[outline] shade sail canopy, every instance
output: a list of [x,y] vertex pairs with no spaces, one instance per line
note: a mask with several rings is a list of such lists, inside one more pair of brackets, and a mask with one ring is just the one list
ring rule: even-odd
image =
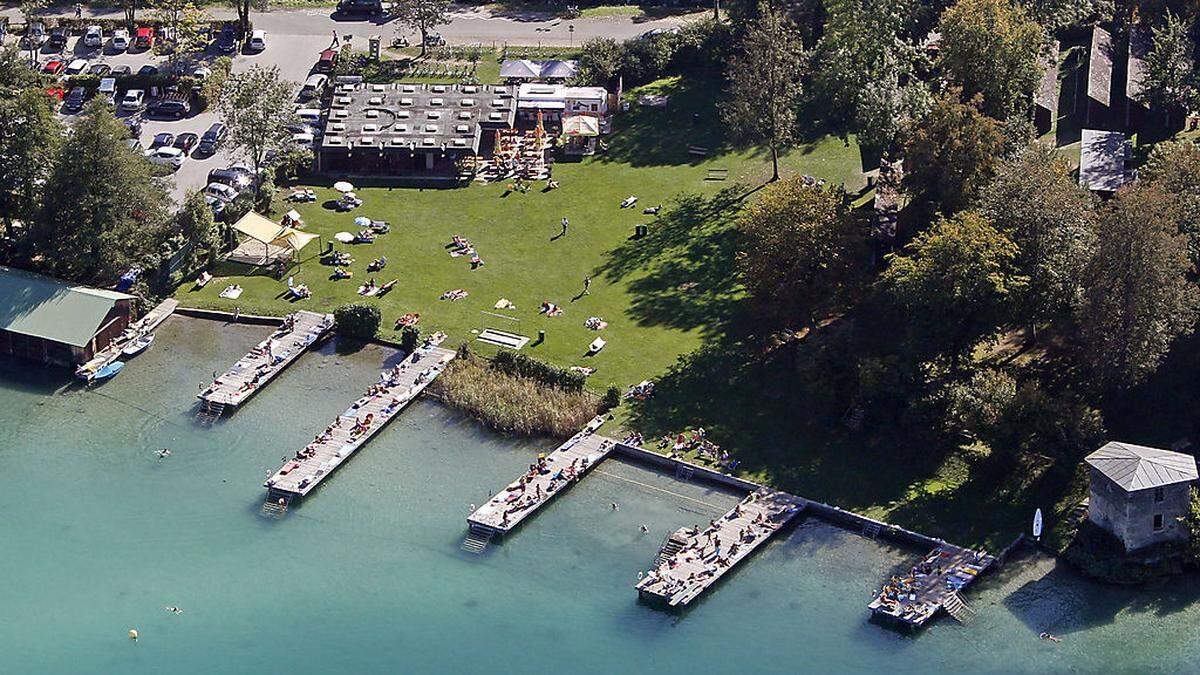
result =
[[575,115],[564,118],[562,125],[564,134],[568,136],[598,136],[600,132],[598,118],[585,115]]
[[250,211],[232,226],[235,230],[259,242],[269,245],[290,247],[294,250],[299,250],[318,237],[318,235],[299,231],[273,222],[267,218],[255,212]]

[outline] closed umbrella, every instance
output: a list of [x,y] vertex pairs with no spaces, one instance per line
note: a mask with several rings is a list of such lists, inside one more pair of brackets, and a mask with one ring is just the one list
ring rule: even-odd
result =
[[354,235],[349,232],[342,231],[344,232],[339,232],[334,235],[334,238],[338,241],[342,243],[351,243],[354,239]]
[[346,181],[340,181],[333,184],[333,189],[339,192],[346,193],[353,192],[355,188],[352,184]]

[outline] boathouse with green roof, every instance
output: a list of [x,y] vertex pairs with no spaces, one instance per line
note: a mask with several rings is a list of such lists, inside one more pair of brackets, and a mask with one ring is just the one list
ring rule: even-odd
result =
[[47,363],[68,366],[84,363],[113,339],[122,333],[132,320],[132,296],[114,291],[90,288],[0,265],[0,353]]

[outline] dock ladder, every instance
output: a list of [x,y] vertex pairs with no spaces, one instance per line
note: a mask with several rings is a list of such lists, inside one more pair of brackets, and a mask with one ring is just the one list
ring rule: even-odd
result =
[[284,517],[293,497],[288,495],[284,495],[276,493],[270,493],[260,509],[260,516],[277,519]]
[[969,622],[975,615],[975,611],[967,605],[960,595],[956,592],[951,592],[942,603],[943,608],[955,619],[960,623],[965,624]]
[[205,400],[197,414],[199,419],[206,424],[212,424],[223,415],[226,406],[225,403],[209,401]]
[[655,562],[655,567],[659,566],[676,554],[688,544],[690,537],[688,528],[682,528],[664,538]]
[[479,555],[483,553],[490,541],[495,534],[494,530],[479,527],[472,525],[469,530],[468,536],[461,546],[462,550],[472,554]]
[[862,531],[863,535],[871,539],[876,539],[882,531],[882,526],[879,522],[868,521],[863,524]]
[[676,479],[683,481],[689,481],[694,475],[694,468],[683,464],[677,466],[675,475]]

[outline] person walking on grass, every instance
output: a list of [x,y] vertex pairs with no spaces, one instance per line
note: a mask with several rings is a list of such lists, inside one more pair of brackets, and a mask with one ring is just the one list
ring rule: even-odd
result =
[[568,217],[563,217],[561,221],[561,227],[562,227],[561,231],[560,236],[566,236],[568,232],[569,222]]
[[585,276],[583,284],[583,290],[582,295],[590,295],[590,288],[591,280],[590,276]]

